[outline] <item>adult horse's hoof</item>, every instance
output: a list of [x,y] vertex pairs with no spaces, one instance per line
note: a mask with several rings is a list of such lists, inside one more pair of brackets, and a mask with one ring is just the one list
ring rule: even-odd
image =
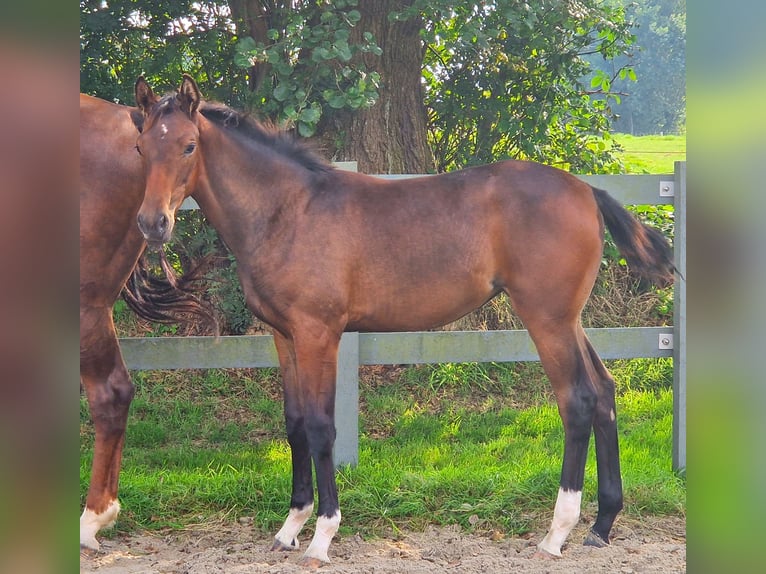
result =
[[275,539],[273,544],[270,550],[273,551],[293,551],[298,549],[299,545],[297,540],[293,540],[293,543],[289,545],[284,544],[279,539]]
[[600,548],[604,547],[609,546],[609,541],[605,540],[598,534],[591,530],[585,538],[583,542],[583,546],[588,546]]

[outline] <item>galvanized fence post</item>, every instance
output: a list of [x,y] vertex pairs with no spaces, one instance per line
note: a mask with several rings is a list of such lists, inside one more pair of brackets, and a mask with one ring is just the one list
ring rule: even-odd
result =
[[686,162],[675,162],[674,252],[674,263],[683,278],[677,276],[674,285],[674,335],[673,358],[673,391],[674,395],[673,418],[673,436],[672,465],[674,470],[686,469],[686,376],[687,372],[686,353],[686,323],[687,319],[686,296]]
[[353,332],[343,333],[339,347],[336,380],[335,415],[335,421],[337,433],[333,454],[335,466],[350,465],[354,466],[358,464],[359,434],[359,333]]

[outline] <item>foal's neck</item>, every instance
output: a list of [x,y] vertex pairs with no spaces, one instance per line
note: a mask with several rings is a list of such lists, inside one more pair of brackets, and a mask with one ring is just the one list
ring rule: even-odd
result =
[[205,214],[233,252],[241,246],[249,250],[263,247],[268,239],[279,233],[286,220],[309,201],[311,172],[291,158],[284,156],[261,143],[248,140],[235,132],[231,133],[204,119],[199,131],[204,150],[202,158],[203,166],[194,196]]

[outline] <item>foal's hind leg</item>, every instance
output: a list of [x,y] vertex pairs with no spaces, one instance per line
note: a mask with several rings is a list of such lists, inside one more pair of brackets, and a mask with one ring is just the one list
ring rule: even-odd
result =
[[552,522],[549,531],[538,547],[541,552],[561,557],[561,549],[569,534],[579,520],[586,459],[590,434],[597,402],[597,395],[583,351],[585,335],[579,323],[563,324],[552,322],[544,326],[533,323],[527,326],[536,345],[544,368],[551,382],[556,398],[564,429],[565,439],[560,485]]
[[303,412],[303,401],[298,384],[296,372],[295,351],[293,343],[275,331],[274,337],[279,359],[284,392],[284,411],[288,442],[291,448],[292,468],[292,491],[289,514],[276,536],[271,550],[294,550],[299,548],[298,535],[313,511],[313,492],[311,460]]
[[593,427],[594,429],[598,476],[598,513],[596,521],[584,543],[588,545],[601,547],[607,545],[610,531],[616,517],[623,505],[623,495],[620,469],[614,381],[591,345],[590,341],[586,340],[586,345],[594,372],[598,397]]
[[110,310],[102,308],[81,311],[81,379],[86,393],[95,430],[95,440],[90,484],[83,513],[80,519],[80,543],[82,547],[98,550],[100,546],[95,536],[100,529],[111,526],[116,520],[120,507],[117,496],[119,476],[128,412],[134,393],[134,388],[121,355],[113,325]]

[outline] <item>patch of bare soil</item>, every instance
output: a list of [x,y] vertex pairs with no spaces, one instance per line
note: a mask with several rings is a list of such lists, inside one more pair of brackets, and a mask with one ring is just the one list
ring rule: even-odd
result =
[[[428,528],[425,532],[409,532],[394,538],[365,540],[360,535],[336,537],[330,549],[331,563],[320,568],[319,573],[367,574],[438,573],[452,572],[469,574],[520,572],[538,574],[630,574],[649,573],[666,574],[686,572],[685,520],[680,518],[650,518],[640,522],[620,517],[613,531],[610,547],[599,549],[580,545],[589,526],[583,522],[572,533],[560,559],[541,559],[533,557],[538,542],[545,533],[533,533],[523,538],[503,538],[498,532],[483,535],[465,533],[456,526]],[[81,553],[80,574],[183,574],[294,573],[307,572],[298,563],[302,552],[269,552],[272,538],[256,532],[249,525],[226,523],[162,534],[146,533],[104,540],[101,552],[94,554]],[[302,535],[302,548],[307,546],[312,532],[307,529]]]

